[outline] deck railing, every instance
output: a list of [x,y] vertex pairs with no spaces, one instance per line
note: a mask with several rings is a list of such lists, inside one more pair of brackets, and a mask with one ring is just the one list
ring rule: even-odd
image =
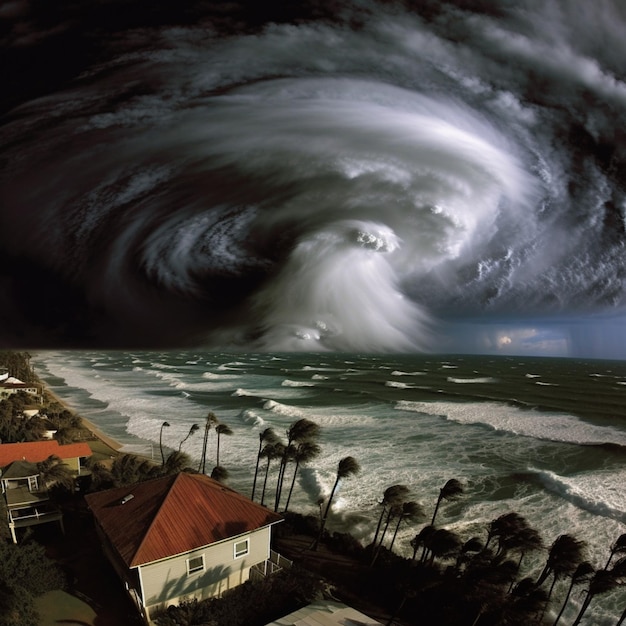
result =
[[260,579],[292,566],[293,562],[290,560],[284,557],[274,550],[270,550],[270,558],[262,562],[255,565],[251,568],[251,579]]

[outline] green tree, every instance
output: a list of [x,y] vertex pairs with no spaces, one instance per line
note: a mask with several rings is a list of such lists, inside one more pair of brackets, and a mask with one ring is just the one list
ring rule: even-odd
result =
[[311,549],[315,551],[318,547],[320,541],[323,535],[328,516],[336,490],[341,480],[356,474],[360,471],[360,466],[357,460],[352,455],[341,459],[338,464],[336,478],[330,493],[322,518],[318,535]]
[[114,459],[111,469],[111,473],[115,486],[122,486],[129,485],[144,481],[162,474],[162,467],[156,465],[151,461],[133,454],[121,454]]
[[55,455],[51,455],[42,462],[37,463],[37,469],[39,473],[43,489],[48,489],[57,485],[71,492],[74,486],[74,475],[70,468],[64,463],[61,458]]
[[164,475],[172,475],[191,468],[191,459],[189,455],[180,451],[176,450],[171,452],[161,470]]

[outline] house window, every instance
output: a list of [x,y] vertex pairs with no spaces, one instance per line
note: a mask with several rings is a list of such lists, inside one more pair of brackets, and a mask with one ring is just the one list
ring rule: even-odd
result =
[[249,551],[249,540],[245,538],[245,540],[238,542],[234,544],[234,557],[237,558],[247,555]]
[[187,565],[188,575],[197,574],[195,573],[203,572],[205,568],[204,555],[199,555],[201,556],[191,558],[187,560]]

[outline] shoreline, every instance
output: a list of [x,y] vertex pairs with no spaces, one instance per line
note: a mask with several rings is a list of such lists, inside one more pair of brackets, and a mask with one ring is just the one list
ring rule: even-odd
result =
[[120,454],[124,444],[103,432],[101,429],[88,419],[79,414],[75,409],[62,399],[44,382],[38,378],[43,390],[43,395],[48,397],[52,401],[57,403],[62,407],[74,415],[78,416],[81,421],[82,426],[91,433],[93,437],[112,450],[115,455]]

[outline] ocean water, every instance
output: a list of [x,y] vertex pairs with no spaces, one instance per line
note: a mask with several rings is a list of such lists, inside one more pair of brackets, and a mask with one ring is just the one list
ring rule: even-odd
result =
[[[124,445],[123,449],[159,457],[158,441],[162,421],[171,423],[163,432],[164,445],[175,450],[194,422],[202,427],[182,448],[197,460],[201,456],[203,420],[211,410],[235,432],[221,438],[220,463],[230,471],[229,485],[250,494],[260,430],[271,425],[281,435],[294,420],[305,417],[320,424],[322,454],[301,471],[290,509],[317,513],[316,499],[330,491],[339,459],[350,454],[361,463],[361,474],[343,481],[336,496],[334,529],[348,529],[364,541],[371,539],[379,511],[377,504],[385,488],[399,482],[411,487],[411,498],[422,503],[430,519],[439,488],[450,478],[461,479],[466,489],[462,500],[442,505],[437,523],[465,536],[486,536],[486,525],[494,518],[514,509],[539,530],[548,546],[561,533],[569,533],[589,543],[588,558],[598,567],[605,564],[610,546],[626,529],[626,362],[516,357],[473,356],[219,353],[196,351],[166,352],[123,352],[83,351],[37,353],[33,360],[37,373],[61,398]],[[593,601],[588,623],[600,626],[614,624],[626,601],[623,588]],[[425,522],[402,526],[395,549],[410,554],[409,541]],[[527,560],[527,575],[536,575],[546,555],[539,554]],[[215,464],[215,433],[209,440],[209,467]]]

